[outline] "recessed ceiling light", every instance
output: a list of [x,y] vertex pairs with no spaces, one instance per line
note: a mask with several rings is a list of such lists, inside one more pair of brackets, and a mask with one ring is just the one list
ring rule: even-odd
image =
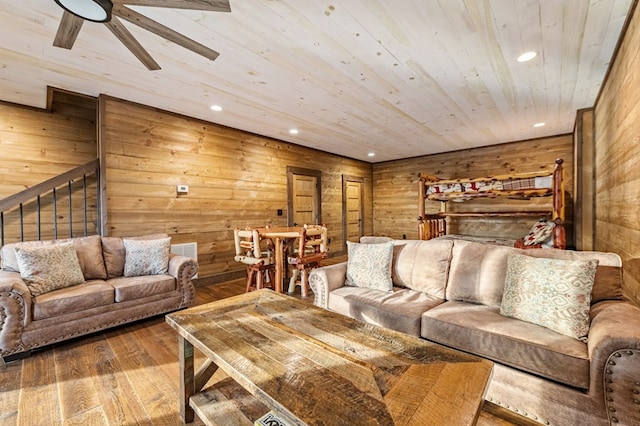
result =
[[373,152],[369,152],[368,155],[370,157],[374,157],[375,155],[375,153]]
[[545,126],[546,123],[544,122],[539,122],[534,124],[533,123],[533,127],[541,127]]
[[299,132],[298,130],[294,128],[295,129],[291,129],[290,128],[289,133],[293,135],[300,133]]
[[222,107],[218,105],[212,105],[210,108],[211,110],[216,111],[222,111]]
[[531,60],[537,56],[537,53],[533,51],[528,51],[530,52],[526,52],[520,55],[517,59],[518,62],[526,62]]

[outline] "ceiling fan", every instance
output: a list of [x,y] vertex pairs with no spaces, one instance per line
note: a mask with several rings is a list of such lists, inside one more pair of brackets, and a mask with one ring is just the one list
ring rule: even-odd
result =
[[215,60],[219,53],[139,13],[125,6],[126,5],[173,8],[222,12],[231,12],[229,0],[82,0],[54,0],[58,5],[62,7],[64,11],[53,45],[57,47],[71,49],[85,20],[93,22],[103,23],[149,70],[157,70],[161,68],[158,64],[127,29],[119,18],[121,18],[164,38],[211,60]]

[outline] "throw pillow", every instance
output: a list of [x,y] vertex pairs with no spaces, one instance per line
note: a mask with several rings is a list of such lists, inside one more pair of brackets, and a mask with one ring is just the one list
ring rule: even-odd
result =
[[170,243],[171,237],[160,239],[148,240],[123,239],[125,250],[125,255],[124,276],[127,277],[147,275],[159,275],[168,273],[168,265],[170,250]]
[[34,297],[54,290],[84,283],[83,271],[80,266],[76,250],[72,242],[58,244],[36,247],[16,248],[15,252],[21,276]]
[[388,291],[392,291],[393,287],[392,280],[392,265],[393,243],[389,242],[377,244],[362,244],[347,241],[348,256],[346,278],[345,285]]
[[508,258],[504,292],[500,310],[501,315],[515,318],[537,324],[573,338],[585,341],[589,330],[589,314],[592,289],[598,260],[566,260],[532,257],[519,254],[512,254]]
[[544,218],[542,218],[531,228],[529,233],[525,236],[523,242],[525,246],[529,246],[537,244],[543,244],[551,239],[555,225],[555,223]]

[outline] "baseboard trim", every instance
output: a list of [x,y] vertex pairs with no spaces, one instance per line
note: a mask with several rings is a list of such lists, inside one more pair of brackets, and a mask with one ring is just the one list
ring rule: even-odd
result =
[[201,287],[209,285],[237,279],[246,278],[246,272],[243,268],[243,270],[233,271],[217,274],[201,277],[194,279],[193,282],[195,287]]

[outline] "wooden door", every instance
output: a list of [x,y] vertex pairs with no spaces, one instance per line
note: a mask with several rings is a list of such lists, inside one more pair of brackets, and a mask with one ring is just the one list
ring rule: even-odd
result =
[[363,212],[363,178],[343,176],[343,220],[344,228],[343,233],[344,237],[344,241],[358,242],[364,231]]
[[288,167],[288,226],[297,226],[307,224],[321,224],[320,205],[320,171],[303,169]]

